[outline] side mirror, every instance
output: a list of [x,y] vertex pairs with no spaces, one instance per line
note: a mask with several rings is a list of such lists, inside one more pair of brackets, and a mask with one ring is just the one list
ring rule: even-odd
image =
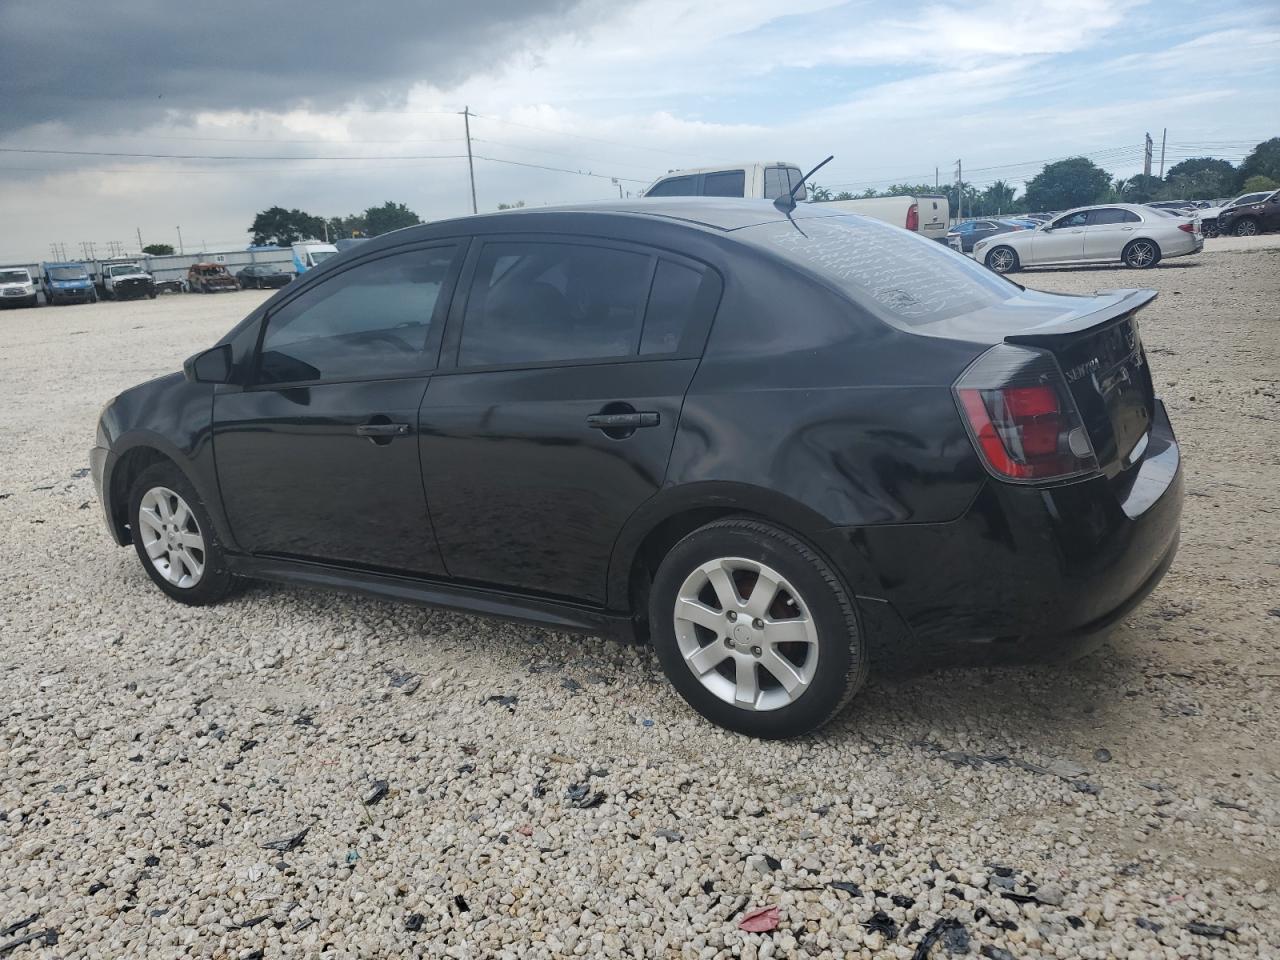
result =
[[183,369],[185,377],[192,382],[217,384],[230,382],[232,367],[232,352],[230,344],[222,344],[195,355],[184,362]]

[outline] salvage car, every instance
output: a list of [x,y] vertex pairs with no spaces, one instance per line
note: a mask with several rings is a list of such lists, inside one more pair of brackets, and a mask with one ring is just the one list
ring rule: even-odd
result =
[[989,650],[1013,659],[1071,657],[1091,648],[1160,581],[1177,551],[1183,480],[1178,445],[1150,374],[1136,318],[1156,293],[1138,288],[1077,297],[1023,289],[942,245],[870,218],[765,201],[665,198],[507,212],[414,226],[372,240],[280,290],[180,371],[120,393],[103,408],[90,461],[110,537],[133,548],[152,582],[171,599],[194,606],[222,600],[243,577],[331,588],[650,642],[676,691],[712,722],[758,737],[787,737],[816,729],[837,715],[863,685],[874,652],[887,663],[912,649]]
[[188,293],[215,293],[219,291],[235,291],[241,289],[238,283],[223,264],[216,263],[195,263],[188,268],[187,289]]
[[236,273],[236,279],[242,289],[275,289],[286,285],[294,279],[294,273],[284,270],[277,266],[268,264],[257,264],[248,266]]
[[1235,205],[1219,214],[1218,221],[1219,234],[1244,237],[1257,235],[1264,232],[1280,230],[1280,189],[1255,202]]
[[1130,267],[1142,269],[1154,267],[1163,259],[1197,253],[1203,249],[1204,241],[1198,220],[1175,216],[1169,212],[1134,204],[1110,204],[1070,210],[1034,229],[1010,233],[979,240],[973,247],[973,258],[998,273],[1008,273],[1027,267],[1121,262]]

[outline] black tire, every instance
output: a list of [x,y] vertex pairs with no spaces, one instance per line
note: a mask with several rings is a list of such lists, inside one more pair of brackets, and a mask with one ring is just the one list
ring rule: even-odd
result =
[[1155,241],[1144,238],[1138,238],[1126,245],[1122,252],[1122,260],[1128,266],[1135,269],[1148,269],[1154,267],[1160,262],[1161,256],[1160,248]]
[[1258,220],[1252,217],[1241,217],[1233,226],[1233,232],[1235,236],[1240,237],[1256,236],[1261,232]]
[[[185,604],[196,606],[212,604],[224,599],[236,587],[236,579],[227,568],[223,551],[209,514],[194,488],[175,465],[167,461],[152,465],[138,476],[128,493],[129,518],[134,547],[144,569],[159,588],[172,599]],[[195,584],[183,587],[169,581],[148,555],[139,518],[141,504],[145,495],[157,488],[167,489],[182,498],[193,516],[195,531],[203,540],[203,570]]]
[[[1006,245],[999,245],[988,252],[985,261],[985,265],[994,272],[1002,274],[1015,272],[1020,269],[1020,259],[1017,253],[1013,248]],[[1002,255],[997,257],[997,253]]]
[[157,295],[157,290],[151,289],[148,294],[149,299],[156,299]]
[[1219,234],[1218,228],[1216,222],[1204,222],[1202,225],[1202,231],[1205,238],[1216,238]]
[[[669,680],[690,706],[711,721],[730,730],[767,740],[799,736],[817,730],[839,714],[865,682],[868,670],[867,646],[857,620],[853,598],[831,566],[803,541],[774,525],[748,518],[729,518],[708,524],[685,537],[670,550],[657,571],[650,594],[649,613],[652,644]],[[678,595],[687,578],[703,564],[724,557],[767,565],[793,585],[817,632],[816,663],[808,686],[787,705],[759,710],[740,708],[712,692],[687,664],[677,639],[674,613]],[[756,683],[763,687],[760,669],[755,669]],[[701,650],[723,641],[713,638]]]

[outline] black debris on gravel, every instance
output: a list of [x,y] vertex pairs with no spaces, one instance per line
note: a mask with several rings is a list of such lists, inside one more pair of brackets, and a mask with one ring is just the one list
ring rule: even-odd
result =
[[844,892],[852,896],[861,897],[862,893],[861,889],[854,883],[847,881],[831,881],[828,885],[833,889]]
[[1153,933],[1157,933],[1162,930],[1164,925],[1154,921],[1152,921],[1145,917],[1138,917],[1136,920],[1136,925],[1141,928],[1149,931]]
[[10,941],[6,943],[0,943],[0,957],[4,957],[11,952],[24,945],[43,941],[44,946],[52,946],[57,944],[59,939],[58,931],[54,928],[47,928]]
[[425,919],[424,915],[420,913],[414,913],[409,915],[405,922],[405,930],[409,932],[418,932],[423,926]]
[[771,871],[776,871],[781,869],[782,864],[778,859],[768,854],[764,854],[764,860]]
[[160,858],[152,853],[144,859],[144,864],[147,866],[158,866],[160,863]]
[[605,799],[605,793],[601,791],[591,794],[588,784],[574,784],[567,788],[566,793],[571,805],[579,809],[591,809],[603,803]]
[[506,707],[514,713],[514,708],[518,703],[518,697],[514,695],[496,694],[488,697],[486,703],[495,703],[502,707]]
[[0,930],[0,937],[10,937],[39,920],[40,914],[36,912]]
[[454,904],[460,912],[469,912],[470,908],[465,898],[461,894],[457,894],[453,899]]
[[307,826],[294,834],[262,844],[261,848],[285,853],[290,852],[301,847],[311,827]]
[[371,806],[375,805],[385,798],[389,791],[389,782],[385,780],[377,780],[373,782],[371,790],[363,799],[363,803],[367,806]]
[[915,903],[914,898],[900,894],[895,894],[890,897],[892,903],[896,906],[903,908],[911,908]]
[[[934,945],[951,931],[957,928],[963,930],[963,925],[960,921],[953,918],[940,918],[931,926],[918,943],[912,956],[912,960],[928,960],[930,952]],[[968,936],[965,932],[964,939],[965,948],[964,952],[968,953]]]
[[1069,925],[1074,929],[1079,929],[1084,926],[1084,921],[1080,917],[1072,915],[1068,915],[1066,919]]
[[882,911],[875,911],[869,920],[861,924],[870,932],[878,932],[888,940],[897,939],[898,929],[896,922],[888,915]]
[[1218,939],[1226,939],[1228,933],[1233,934],[1238,933],[1237,928],[1225,925],[1192,922],[1187,924],[1186,929],[1190,932],[1199,936]]
[[1015,960],[1014,955],[1007,950],[993,945],[983,945],[980,949],[980,955],[990,960]]

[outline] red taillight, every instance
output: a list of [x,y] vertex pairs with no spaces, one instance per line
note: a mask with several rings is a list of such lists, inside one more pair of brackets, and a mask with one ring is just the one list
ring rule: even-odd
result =
[[912,203],[907,213],[905,228],[911,231],[918,231],[919,227],[919,221],[918,204]]
[[1194,223],[1186,222],[1188,223],[1182,223],[1178,225],[1178,229],[1184,232],[1191,233],[1195,233],[1195,227]]
[[1076,476],[1097,469],[1096,457],[1053,355],[1042,351],[1002,344],[985,353],[957,382],[955,392],[973,438],[986,464],[997,476],[1016,481],[1036,481]]

